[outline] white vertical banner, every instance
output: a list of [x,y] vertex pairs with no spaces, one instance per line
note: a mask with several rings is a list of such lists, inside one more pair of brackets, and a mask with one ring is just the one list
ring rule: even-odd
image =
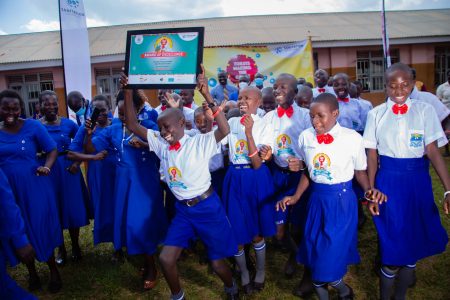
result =
[[66,97],[68,92],[77,91],[81,92],[85,99],[91,99],[91,66],[90,57],[89,40],[86,22],[86,18],[84,9],[83,0],[59,0],[60,25],[61,37],[61,44],[63,61],[65,84]]

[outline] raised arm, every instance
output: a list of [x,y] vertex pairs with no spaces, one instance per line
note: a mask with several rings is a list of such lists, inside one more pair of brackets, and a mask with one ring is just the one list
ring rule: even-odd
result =
[[127,76],[123,73],[121,73],[120,83],[124,91],[124,102],[126,125],[129,130],[142,139],[147,141],[147,128],[139,124],[136,116],[136,112],[133,104],[132,97],[132,90],[126,88],[128,84],[128,80]]
[[202,73],[198,75],[197,80],[197,87],[200,92],[204,98],[211,108],[218,127],[214,133],[216,142],[219,142],[229,134],[230,130],[228,122],[223,112],[223,106],[216,106],[214,101],[209,91],[207,79],[205,76],[205,70],[203,65],[201,65]]

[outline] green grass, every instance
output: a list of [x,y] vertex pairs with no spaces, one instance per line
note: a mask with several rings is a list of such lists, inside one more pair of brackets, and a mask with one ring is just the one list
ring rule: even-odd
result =
[[[101,245],[93,248],[92,239],[92,225],[82,228],[80,239],[84,256],[81,262],[75,264],[69,261],[67,265],[59,269],[64,283],[62,291],[54,295],[50,294],[45,290],[48,282],[48,267],[40,262],[37,267],[44,289],[34,294],[42,299],[169,299],[170,291],[162,276],[159,276],[159,283],[155,289],[147,292],[143,291],[138,269],[141,261],[138,257],[128,257],[124,264],[116,265],[111,264],[110,260],[112,245]],[[362,261],[360,265],[351,267],[345,279],[353,288],[357,299],[378,299],[378,279],[373,270],[375,257],[377,249],[376,240],[376,233],[373,224],[369,221],[359,233],[359,249]],[[450,252],[447,246],[447,251],[442,254],[422,260],[417,264],[417,285],[408,291],[408,299],[450,299],[448,292],[450,281]],[[180,277],[188,299],[224,299],[223,287],[217,276],[209,274],[207,266],[199,265],[197,256],[191,255],[179,263]],[[246,298],[255,299],[299,299],[291,295],[291,291],[298,282],[301,271],[300,267],[293,279],[285,279],[283,272],[283,267],[288,255],[268,247],[267,258],[267,272],[266,287],[262,293]],[[27,285],[27,272],[25,267],[22,265],[9,270],[11,275],[25,289]],[[442,212],[440,200],[444,191],[433,169],[431,173],[433,179],[435,198],[440,211]],[[450,235],[450,217],[441,213],[442,224]],[[450,168],[450,159],[446,157],[446,164]],[[70,241],[66,232],[66,241]],[[67,245],[69,253],[71,245]],[[332,292],[332,298],[336,295]]]

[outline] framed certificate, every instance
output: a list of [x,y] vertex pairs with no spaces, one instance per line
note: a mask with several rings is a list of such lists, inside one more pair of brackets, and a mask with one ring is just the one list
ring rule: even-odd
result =
[[128,77],[129,87],[133,88],[152,89],[156,89],[160,88],[165,89],[191,89],[195,88],[197,75],[201,72],[201,65],[203,58],[204,27],[191,27],[187,28],[175,28],[127,31],[125,71]]

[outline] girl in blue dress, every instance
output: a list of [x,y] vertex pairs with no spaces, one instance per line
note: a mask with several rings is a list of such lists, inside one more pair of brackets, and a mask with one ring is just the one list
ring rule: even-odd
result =
[[[98,135],[94,137],[90,125],[90,119],[86,123],[86,151],[91,154],[113,147],[117,150],[117,160],[116,177],[114,187],[114,204],[115,208],[114,225],[114,247],[116,252],[126,246],[128,254],[133,255],[143,254],[145,258],[143,271],[144,289],[152,289],[156,283],[156,268],[153,256],[157,249],[158,244],[164,239],[167,227],[167,220],[164,208],[159,180],[159,161],[155,154],[148,149],[148,145],[128,131],[125,125],[123,93],[118,95],[119,121],[107,127]],[[149,120],[145,120],[140,123],[150,129],[157,130],[157,125]]]
[[[56,198],[62,229],[68,229],[70,234],[72,245],[72,257],[73,261],[78,261],[81,257],[81,252],[79,244],[79,228],[89,224],[89,216],[88,211],[89,207],[87,191],[82,174],[79,168],[80,163],[71,161],[67,157],[67,153],[72,139],[77,133],[78,127],[73,121],[58,116],[58,106],[57,95],[52,91],[45,91],[40,94],[39,99],[43,116],[40,120],[50,135],[57,144],[58,156],[54,166],[54,171],[50,176],[56,189]],[[64,243],[61,244],[56,261],[61,265],[65,263],[66,257],[66,251]]]
[[401,63],[396,63],[386,70],[385,78],[388,100],[369,112],[364,133],[364,144],[368,151],[368,171],[371,184],[385,191],[390,201],[380,206],[376,203],[370,203],[369,207],[378,233],[381,260],[380,281],[380,299],[391,299],[392,292],[396,300],[405,299],[407,290],[415,281],[415,266],[419,260],[445,251],[448,241],[447,233],[440,221],[439,211],[435,204],[429,170],[430,161],[441,180],[446,192],[444,194],[444,212],[448,215],[450,207],[450,176],[439,149],[448,142],[435,111],[431,105],[408,97],[415,85],[410,67]]
[[[61,288],[61,281],[59,273],[56,267],[53,251],[62,242],[61,231],[53,186],[48,176],[54,171],[53,166],[57,156],[56,145],[40,122],[30,119],[24,120],[20,118],[22,99],[16,91],[6,90],[0,93],[0,119],[4,121],[0,123],[0,165],[8,180],[16,202],[20,209],[25,225],[26,234],[36,253],[37,261],[46,261],[50,269],[50,277],[49,290],[54,293]],[[34,290],[40,288],[40,280],[35,268],[34,262],[26,263],[29,273],[29,289]],[[36,158],[36,154],[41,151],[47,152],[47,159],[40,164]],[[13,265],[18,262],[13,252],[5,253]]]
[[[94,245],[106,242],[113,242],[114,214],[114,201],[113,203],[115,175],[117,160],[117,150],[112,146],[103,151],[93,154],[84,154],[84,143],[86,136],[86,130],[83,124],[79,129],[69,148],[68,158],[75,161],[88,161],[87,172],[87,178],[89,193],[93,203],[94,211],[94,229],[93,233],[94,241]],[[98,109],[100,113],[97,119],[95,130],[93,130],[93,136],[96,137],[111,124],[111,120],[108,119],[109,107],[108,99],[101,95],[94,97],[92,102],[94,109]]]

